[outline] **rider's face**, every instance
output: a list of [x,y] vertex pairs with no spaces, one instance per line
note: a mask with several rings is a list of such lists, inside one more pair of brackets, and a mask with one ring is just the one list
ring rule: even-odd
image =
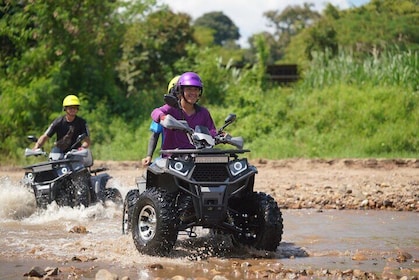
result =
[[184,87],[183,91],[184,93],[184,97],[188,102],[193,104],[197,102],[199,98],[201,91],[202,90],[198,87],[194,87],[192,86],[190,87]]
[[67,114],[71,116],[75,116],[77,113],[79,109],[79,106],[68,106],[64,108],[66,109],[65,110]]

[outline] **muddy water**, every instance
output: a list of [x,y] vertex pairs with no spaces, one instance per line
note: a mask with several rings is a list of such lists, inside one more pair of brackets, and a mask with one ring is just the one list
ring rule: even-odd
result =
[[[246,279],[250,269],[255,276],[259,272],[281,268],[300,269],[359,269],[364,271],[380,273],[387,269],[399,270],[403,268],[418,269],[419,249],[419,213],[387,211],[342,211],[335,210],[319,212],[315,210],[283,210],[284,230],[282,242],[275,253],[257,251],[234,247],[228,238],[222,236],[208,237],[206,229],[196,228],[198,238],[189,238],[181,234],[171,257],[162,258],[152,257],[139,254],[132,242],[131,236],[121,234],[122,207],[114,204],[100,205],[79,209],[59,208],[54,205],[43,211],[36,210],[32,193],[19,184],[13,183],[7,178],[0,178],[0,279],[26,279],[22,276],[36,265],[42,267],[60,267],[62,279],[94,279],[97,271],[103,267],[120,276],[129,276],[133,279],[153,279],[157,277],[168,278],[178,275],[190,277],[203,277],[211,279],[216,275],[222,275],[230,279]],[[130,188],[113,181],[112,185],[120,190],[123,197]],[[404,262],[398,262],[399,252],[407,253],[408,259]],[[88,233],[73,233],[75,227],[85,227]]]

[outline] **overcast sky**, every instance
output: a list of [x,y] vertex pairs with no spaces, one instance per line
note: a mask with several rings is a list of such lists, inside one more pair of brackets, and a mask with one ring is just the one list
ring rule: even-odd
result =
[[243,46],[247,44],[247,38],[252,35],[264,31],[272,31],[267,25],[267,20],[263,15],[264,11],[275,10],[282,11],[287,5],[301,5],[305,2],[314,4],[316,9],[321,10],[325,7],[326,3],[331,3],[341,9],[345,9],[350,7],[363,5],[369,2],[369,0],[294,0],[290,1],[272,0],[191,0],[158,0],[159,3],[168,4],[174,12],[184,12],[190,15],[194,19],[199,17],[208,12],[221,11],[232,20],[239,29],[241,37],[239,43]]

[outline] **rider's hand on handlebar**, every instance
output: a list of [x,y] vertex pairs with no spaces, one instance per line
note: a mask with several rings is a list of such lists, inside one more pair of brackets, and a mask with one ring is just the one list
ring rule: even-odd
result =
[[223,131],[223,132],[220,133],[216,135],[215,139],[216,141],[216,143],[226,143],[226,140],[232,137],[228,134],[229,133]]
[[142,163],[143,167],[149,166],[151,163],[151,158],[152,160],[151,156],[148,156],[142,159]]
[[158,117],[160,117],[160,121],[163,121],[165,119],[166,115],[164,114],[162,114]]

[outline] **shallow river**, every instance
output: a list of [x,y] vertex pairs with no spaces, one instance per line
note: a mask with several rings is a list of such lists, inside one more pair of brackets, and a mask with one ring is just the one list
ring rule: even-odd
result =
[[[410,212],[333,210],[320,212],[313,210],[283,210],[284,230],[281,244],[274,253],[232,247],[230,239],[222,237],[208,237],[206,231],[197,227],[198,238],[190,238],[181,235],[171,256],[164,258],[151,257],[139,254],[134,245],[130,235],[121,235],[122,207],[111,203],[106,205],[95,205],[84,209],[58,208],[52,205],[45,211],[36,211],[34,203],[33,194],[21,186],[12,183],[6,178],[0,178],[0,279],[27,279],[22,276],[34,266],[47,267],[58,267],[62,270],[61,279],[94,279],[96,272],[103,267],[120,276],[129,276],[133,279],[153,279],[157,277],[168,278],[178,275],[189,277],[204,277],[211,280],[215,275],[222,275],[230,279],[250,279],[249,271],[263,278],[262,271],[271,270],[284,267],[294,269],[358,269],[369,272],[381,273],[385,269],[401,270],[405,268],[419,269],[419,213]],[[124,196],[130,188],[113,183]],[[399,252],[407,253],[408,259],[404,262],[398,261]],[[80,226],[85,227],[88,233],[73,233],[74,229]]]

